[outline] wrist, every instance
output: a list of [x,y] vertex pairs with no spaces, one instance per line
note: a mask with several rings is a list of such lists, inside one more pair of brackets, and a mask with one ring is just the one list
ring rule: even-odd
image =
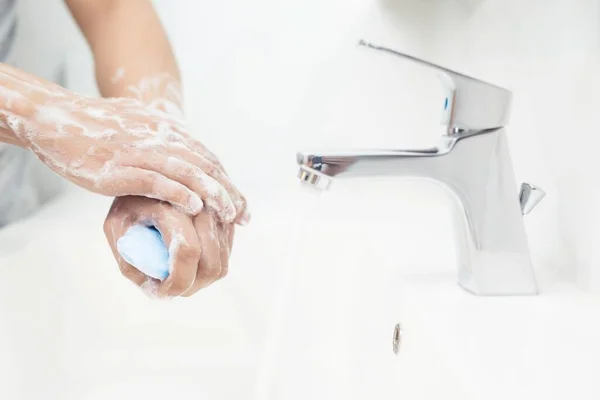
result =
[[168,73],[160,73],[143,79],[136,84],[128,86],[126,90],[126,96],[137,99],[147,106],[154,109],[167,113],[176,117],[183,118],[183,102],[181,86],[179,79]]
[[40,133],[36,127],[44,115],[44,108],[52,108],[54,104],[70,97],[65,89],[52,83],[44,82],[25,76],[11,76],[6,81],[0,73],[0,86],[4,89],[0,91],[0,119],[3,135],[9,138],[2,141],[18,145],[27,148],[31,148],[31,135]]
[[35,102],[18,91],[5,90],[0,97],[0,141],[22,147],[28,147],[28,142],[25,137],[27,132],[26,125],[28,120],[35,114],[36,106]]

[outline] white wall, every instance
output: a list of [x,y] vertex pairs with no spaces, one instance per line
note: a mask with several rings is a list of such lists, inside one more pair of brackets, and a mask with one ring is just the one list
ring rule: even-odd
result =
[[[583,289],[600,290],[600,255],[594,250],[597,234],[596,187],[593,136],[600,125],[600,114],[594,107],[599,81],[598,43],[600,11],[596,0],[384,0],[224,1],[160,0],[156,2],[179,57],[186,86],[187,112],[193,130],[219,154],[240,186],[257,200],[281,183],[287,184],[295,172],[294,153],[298,148],[322,145],[410,147],[431,144],[439,134],[437,82],[425,72],[356,48],[356,40],[364,38],[507,87],[515,92],[513,114],[509,127],[510,141],[518,179],[535,182],[548,191],[548,198],[526,219],[536,266],[577,281]],[[94,93],[89,52],[72,24],[65,25],[71,86],[83,92]]]

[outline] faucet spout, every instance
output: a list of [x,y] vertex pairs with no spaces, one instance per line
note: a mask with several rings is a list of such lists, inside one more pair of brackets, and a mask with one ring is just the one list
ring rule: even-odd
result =
[[[297,160],[305,177],[311,176],[318,182],[327,182],[327,189],[332,178],[375,177],[380,176],[422,178],[432,181],[446,190],[455,200],[453,204],[458,261],[458,282],[465,290],[478,295],[537,295],[537,287],[531,264],[529,249],[524,227],[522,205],[524,196],[532,196],[529,192],[522,191],[520,200],[512,168],[505,131],[501,128],[470,134],[444,135],[437,147],[418,150],[375,150],[333,151],[329,152],[311,151],[298,153]],[[533,201],[528,201],[527,213],[534,206]],[[310,179],[302,179],[310,183]]]
[[317,171],[322,177],[341,178],[389,176],[435,177],[439,175],[430,170],[436,168],[443,157],[449,154],[459,141],[468,136],[464,135],[454,135],[452,136],[443,136],[437,146],[432,148],[408,150],[336,150],[327,152],[321,151],[305,151],[297,154],[297,163],[305,170]]
[[537,290],[522,216],[529,213],[544,196],[544,191],[530,184],[523,184],[518,194],[505,129],[508,119],[512,95],[510,91],[500,87],[388,48],[361,41],[361,46],[430,68],[438,71],[446,92],[443,120],[447,128],[438,145],[430,149],[398,150],[307,151],[296,154],[300,168],[299,179],[316,187],[328,189],[333,178],[374,177],[384,176],[425,178],[439,185],[457,201],[452,201],[458,259],[458,284],[466,290],[477,295],[535,295]]

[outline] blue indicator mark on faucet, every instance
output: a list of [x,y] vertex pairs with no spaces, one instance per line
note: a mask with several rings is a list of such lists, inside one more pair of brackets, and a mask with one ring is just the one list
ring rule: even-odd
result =
[[444,106],[444,110],[447,110],[449,102],[448,96],[447,98],[446,96]]

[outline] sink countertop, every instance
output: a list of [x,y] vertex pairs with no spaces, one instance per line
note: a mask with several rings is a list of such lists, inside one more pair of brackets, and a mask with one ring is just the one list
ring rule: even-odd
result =
[[[268,328],[269,310],[277,300],[273,297],[283,269],[302,261],[302,267],[294,273],[311,280],[294,282],[301,287],[315,280],[310,271],[336,266],[319,278],[338,281],[344,266],[335,264],[355,254],[361,258],[360,265],[347,265],[355,269],[364,266],[372,285],[380,278],[387,281],[387,302],[402,302],[404,330],[425,333],[433,347],[475,398],[560,398],[597,399],[600,389],[594,378],[600,370],[600,323],[596,315],[600,305],[600,296],[583,292],[537,267],[541,295],[529,297],[476,297],[457,287],[451,226],[443,196],[435,196],[432,188],[385,182],[340,183],[334,191],[317,194],[298,190],[295,185],[252,196],[254,208],[252,225],[237,232],[231,276],[194,299],[176,304],[149,302],[119,275],[102,233],[102,222],[111,200],[74,189],[34,217],[0,231],[0,243],[9,244],[12,251],[0,256],[0,266],[4,271],[0,292],[3,319],[12,327],[4,339],[25,366],[38,360],[40,372],[72,359],[91,371],[100,353],[122,357],[143,351],[137,335],[147,332],[148,324],[165,326],[146,339],[149,345],[179,332],[182,347],[193,344],[195,335],[207,336],[213,331],[223,344],[197,348],[199,356],[211,364],[217,356],[223,366],[239,365],[240,358],[256,360]],[[183,368],[186,358],[166,347],[164,357]],[[201,318],[188,318],[194,312]],[[39,363],[41,353],[46,359]]]
[[453,366],[457,376],[475,394],[475,398],[498,399],[512,398],[517,399],[535,398],[556,399],[566,398],[595,399],[600,396],[600,386],[596,378],[600,372],[600,318],[597,313],[600,308],[600,295],[583,292],[571,284],[550,279],[537,272],[540,295],[528,297],[477,297],[465,292],[456,285],[455,271],[440,272],[438,266],[431,271],[401,275],[398,291],[406,309],[410,311],[419,327],[413,326],[417,331],[426,331],[448,363]]

